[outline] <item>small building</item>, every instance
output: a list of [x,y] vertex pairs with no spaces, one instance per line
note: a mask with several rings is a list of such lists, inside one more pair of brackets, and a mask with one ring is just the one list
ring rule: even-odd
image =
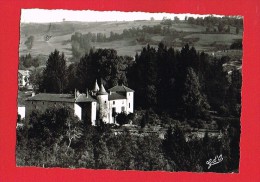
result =
[[28,70],[18,70],[18,86],[20,87],[24,87],[29,86],[29,81],[30,71]]
[[96,80],[96,82],[93,89],[84,93],[80,93],[76,90],[74,94],[63,94],[41,93],[34,95],[26,99],[25,110],[25,119],[28,119],[32,111],[36,109],[44,111],[48,108],[59,105],[68,107],[73,109],[75,115],[81,120],[88,123],[93,125],[97,125],[101,119],[104,123],[111,124],[116,124],[116,117],[117,113],[125,112],[126,114],[133,113],[134,109],[134,91],[131,89],[123,85],[118,85],[107,90],[109,91],[107,92],[102,83],[99,87]]
[[18,113],[21,117],[21,119],[24,119],[25,117],[25,106],[18,106]]

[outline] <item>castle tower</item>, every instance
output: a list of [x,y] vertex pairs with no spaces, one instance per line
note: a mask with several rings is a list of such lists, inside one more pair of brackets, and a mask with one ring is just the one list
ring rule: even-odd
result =
[[103,122],[108,123],[109,110],[108,105],[109,107],[108,100],[108,94],[105,89],[102,83],[101,84],[99,92],[98,90],[96,97],[97,95],[97,99],[99,106],[99,118],[103,120]]
[[98,85],[97,80],[96,81],[94,87],[92,91],[92,93],[95,97],[96,95],[99,90],[100,89]]

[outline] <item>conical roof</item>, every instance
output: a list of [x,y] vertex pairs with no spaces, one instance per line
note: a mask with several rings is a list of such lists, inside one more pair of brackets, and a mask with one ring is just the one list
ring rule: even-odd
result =
[[99,91],[99,87],[97,81],[98,80],[96,80],[93,90],[94,92],[98,92]]
[[99,91],[98,90],[98,95],[108,95],[108,94],[105,89],[102,83],[101,82],[101,87]]

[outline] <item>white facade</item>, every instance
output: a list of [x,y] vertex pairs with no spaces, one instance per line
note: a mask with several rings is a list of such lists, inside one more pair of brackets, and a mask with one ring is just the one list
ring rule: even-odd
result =
[[[103,122],[111,124],[116,124],[116,120],[115,115],[116,114],[123,112],[127,114],[132,113],[133,113],[134,109],[134,91],[127,87],[123,85],[119,86],[118,85],[110,89],[108,94],[101,83],[101,89],[96,92],[96,95],[99,106],[98,108],[99,110],[99,118],[103,120]],[[97,88],[96,84],[94,88]]]
[[96,109],[97,103],[96,102],[92,102],[91,105],[91,121],[92,125],[95,125],[96,123],[96,115],[97,107]]
[[75,103],[74,106],[74,115],[77,116],[81,121],[82,117],[82,109],[79,105]]
[[127,97],[126,95],[127,99],[127,104],[126,109],[127,107],[127,113],[133,113],[134,109],[134,93],[132,92],[127,92]]
[[21,119],[25,118],[25,106],[19,106],[18,109],[18,113],[21,117]]
[[109,103],[109,121],[110,125],[112,123],[116,123],[115,119],[113,117],[113,112],[119,113],[124,112],[126,112],[128,115],[128,112],[126,110],[126,103],[127,103],[126,99],[120,99],[118,100],[110,100]]
[[18,107],[18,112],[22,118],[29,116],[31,112],[35,109],[39,109],[43,111],[57,104],[70,106],[69,107],[74,110],[74,113],[80,120],[88,122],[88,124],[97,125],[101,119],[105,123],[116,124],[116,114],[123,112],[127,114],[133,113],[134,109],[134,91],[127,87],[123,85],[119,86],[118,85],[110,89],[108,94],[101,83],[100,90],[96,83],[95,89],[85,93],[80,93],[75,90],[75,94],[61,94],[41,93],[33,96],[27,99],[26,106],[26,113],[25,111],[25,107],[23,108]]

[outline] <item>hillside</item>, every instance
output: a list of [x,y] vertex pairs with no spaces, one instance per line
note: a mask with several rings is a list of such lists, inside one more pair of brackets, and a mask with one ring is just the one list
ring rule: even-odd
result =
[[[30,53],[33,56],[37,56],[41,55],[41,57],[47,59],[47,57],[54,49],[58,49],[59,51],[64,52],[65,56],[68,58],[72,57],[71,44],[71,37],[75,32],[79,32],[82,34],[86,34],[90,32],[95,34],[100,33],[104,34],[108,38],[110,37],[110,33],[113,32],[118,34],[122,34],[124,29],[128,30],[132,28],[140,29],[144,26],[152,27],[160,24],[161,21],[152,21],[144,20],[142,21],[118,22],[73,22],[47,23],[37,23],[21,24],[20,31],[20,41],[19,52],[20,56]],[[212,51],[219,50],[219,46],[228,47],[235,39],[242,39],[242,29],[239,34],[225,33],[206,33],[206,27],[199,25],[189,24],[185,22],[180,22],[172,25],[169,30],[175,32],[169,35],[155,34],[148,34],[143,42],[137,41],[137,37],[130,37],[116,40],[101,42],[91,42],[91,46],[97,48],[112,48],[118,51],[118,55],[125,55],[134,56],[136,52],[140,52],[143,46],[147,43],[153,46],[157,47],[158,43],[161,41],[167,42],[168,46],[172,45],[179,50],[185,43],[188,43],[195,46],[197,50]],[[32,48],[30,50],[25,43],[30,36],[33,36]],[[50,36],[50,40],[46,41],[46,36]],[[162,29],[166,29],[168,27],[161,25]]]

